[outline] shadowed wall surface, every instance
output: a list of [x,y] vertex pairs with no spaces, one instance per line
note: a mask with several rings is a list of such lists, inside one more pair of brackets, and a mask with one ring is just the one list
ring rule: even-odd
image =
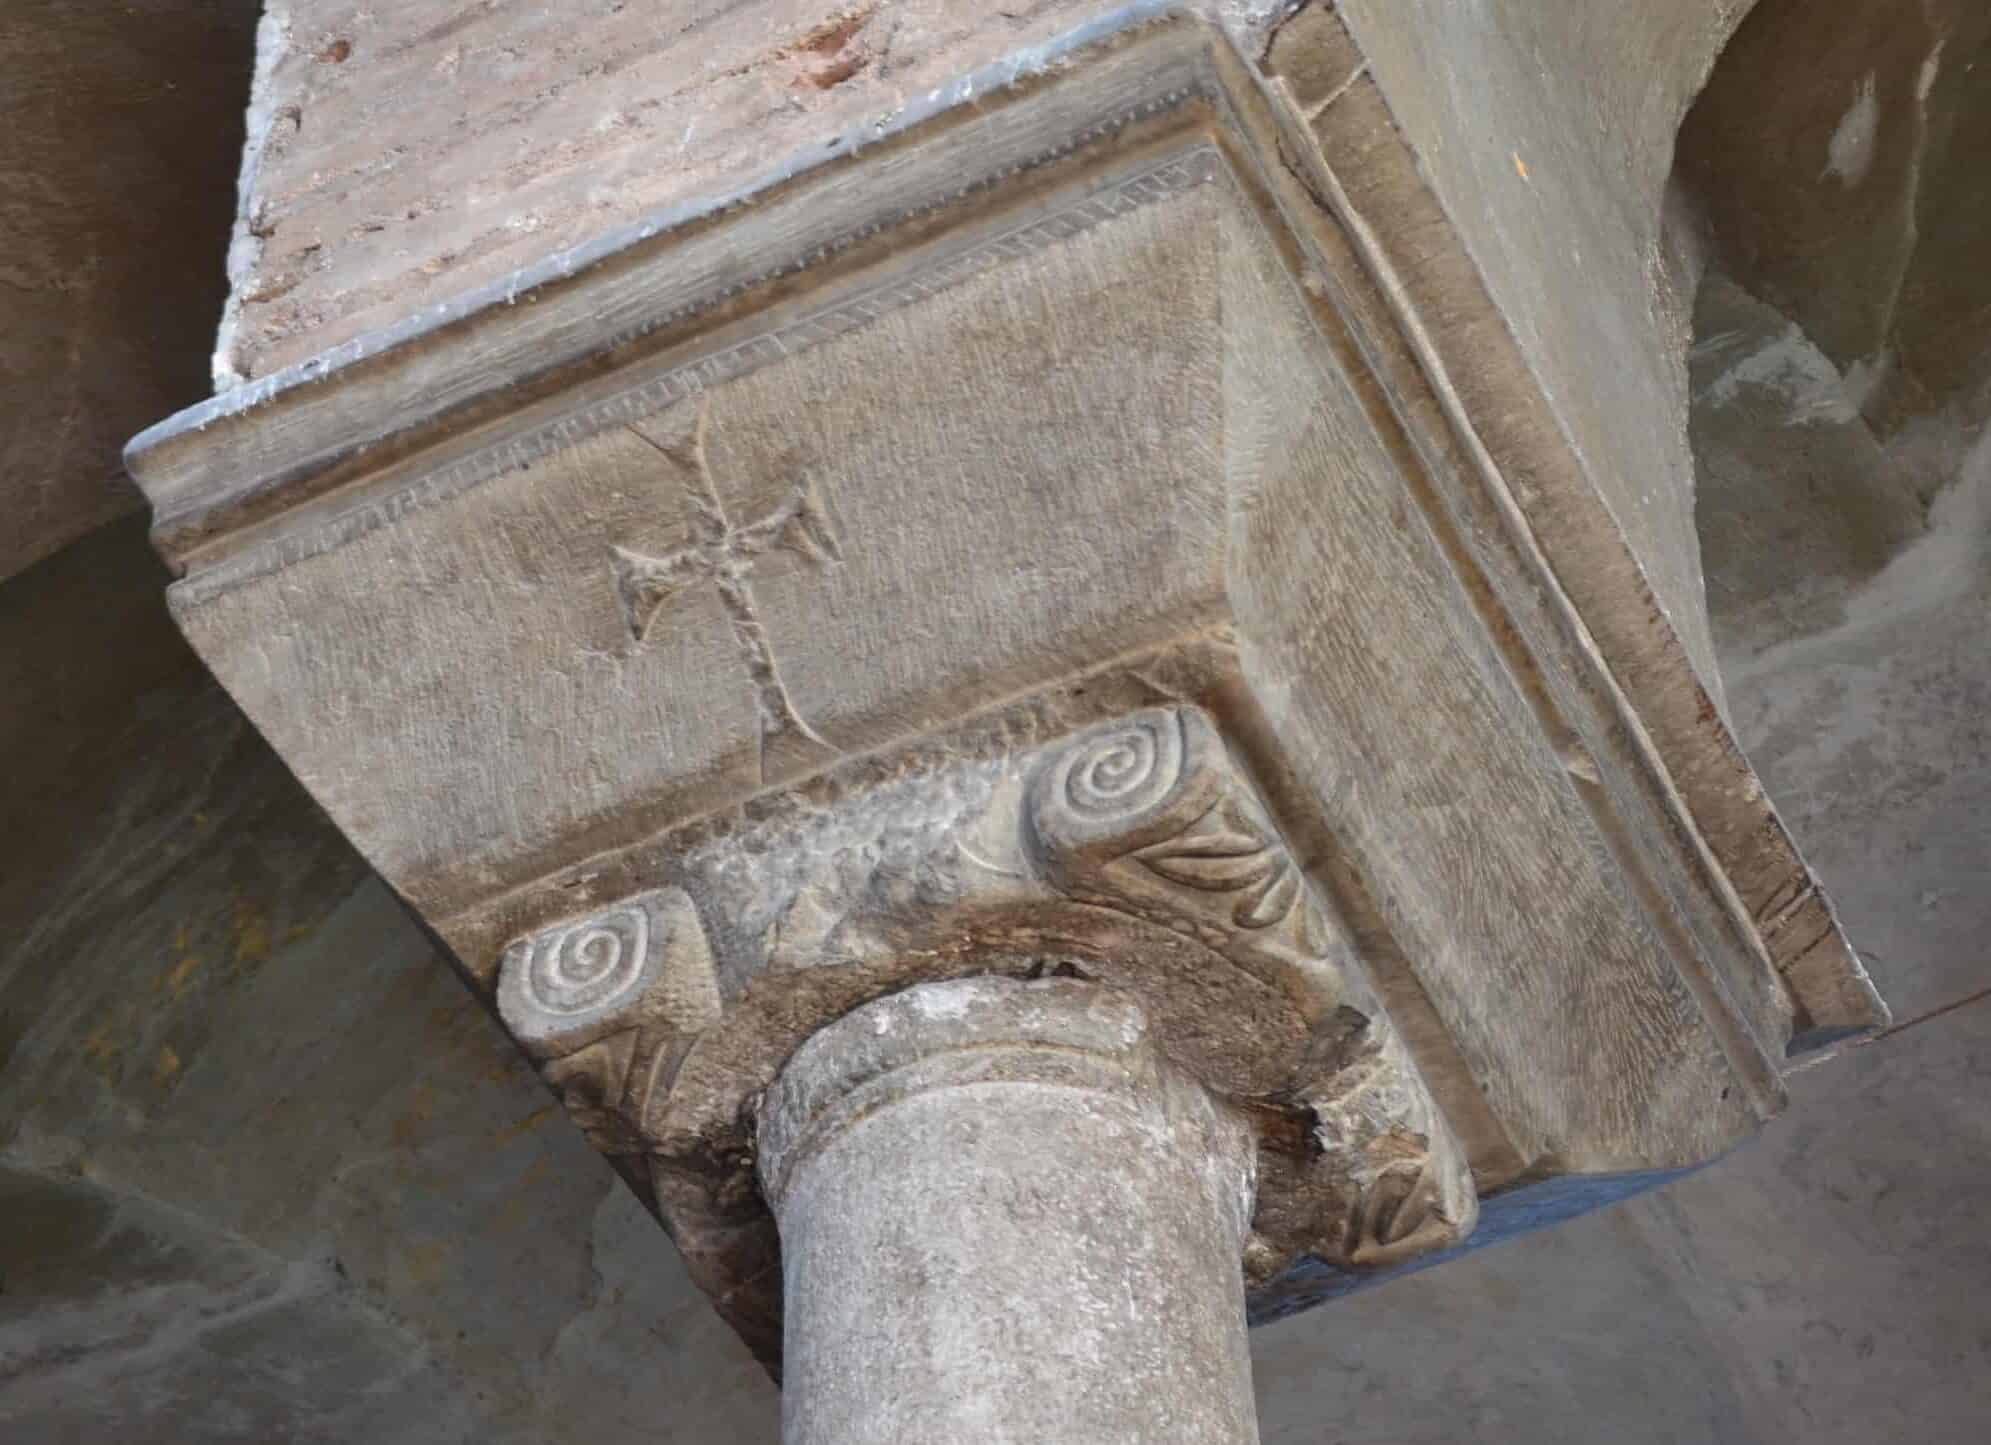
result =
[[141,503],[122,470],[119,451],[132,432],[205,394],[213,324],[226,295],[225,256],[247,96],[256,0],[133,0],[114,6],[82,0],[8,0],[0,15],[0,309],[0,580]]

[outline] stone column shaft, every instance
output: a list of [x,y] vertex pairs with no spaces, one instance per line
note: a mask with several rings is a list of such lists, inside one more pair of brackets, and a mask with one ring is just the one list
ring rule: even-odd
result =
[[1243,1445],[1256,1441],[1240,1257],[1252,1209],[1253,1149],[1247,1128],[1153,1050],[1140,1006],[1130,996],[1078,982],[978,978],[919,986],[856,1010],[811,1038],[789,1062],[763,1105],[761,1175],[781,1228],[785,1278],[784,1438],[788,1445],[910,1445],[914,1442]]

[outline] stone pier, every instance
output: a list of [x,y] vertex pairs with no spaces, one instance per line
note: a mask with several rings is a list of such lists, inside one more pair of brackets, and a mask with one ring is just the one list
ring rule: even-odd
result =
[[[218,396],[133,441],[179,625],[309,791],[445,945],[585,1133],[670,1233],[697,1283],[787,1390],[790,1442],[1252,1440],[1244,1331],[1472,1245],[1593,1208],[1719,1158],[1784,1106],[1787,1069],[1884,1025],[1886,1013],[1724,723],[1652,311],[1607,283],[1645,284],[1647,235],[1595,237],[1602,293],[1581,306],[1541,280],[1652,177],[1605,158],[1589,195],[1527,210],[1539,254],[1486,251],[1516,199],[1469,205],[1477,185],[1528,183],[1528,161],[1442,145],[1449,94],[1371,5],[1049,6],[998,24],[982,6],[736,7],[710,23],[708,71],[613,7],[570,19],[516,108],[434,96],[544,36],[534,6],[378,13],[298,0],[268,22]],[[1704,16],[1643,94],[1683,97],[1720,28]],[[498,165],[522,133],[549,171]]]

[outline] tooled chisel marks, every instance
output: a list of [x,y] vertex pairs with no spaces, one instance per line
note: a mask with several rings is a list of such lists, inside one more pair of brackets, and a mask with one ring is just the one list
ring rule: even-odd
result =
[[781,505],[755,521],[736,527],[727,515],[712,476],[706,446],[709,402],[701,402],[690,422],[662,442],[631,427],[631,433],[660,453],[684,479],[692,509],[692,541],[658,558],[611,545],[617,591],[633,640],[643,643],[672,599],[687,586],[710,581],[721,599],[756,691],[762,777],[766,780],[768,751],[787,737],[799,737],[825,748],[831,747],[801,716],[787,690],[749,584],[756,559],[772,549],[786,548],[819,565],[841,562],[840,548],[812,479],[804,475]]

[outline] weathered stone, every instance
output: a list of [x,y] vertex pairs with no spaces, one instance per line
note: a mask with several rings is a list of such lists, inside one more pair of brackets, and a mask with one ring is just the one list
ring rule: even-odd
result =
[[[1783,1059],[1874,1028],[1885,1016],[1642,581],[1657,536],[1618,527],[1405,151],[1347,33],[1324,12],[1282,28],[1261,74],[1218,32],[1184,19],[1075,34],[1056,55],[962,82],[862,152],[796,171],[747,199],[338,352],[156,429],[133,446],[190,635],[336,819],[450,943],[592,1135],[669,1221],[696,1274],[759,1350],[773,1353],[775,1237],[754,1193],[743,1103],[810,1032],[885,990],[1050,955],[1141,993],[1178,1063],[1251,1109],[1262,1130],[1253,1304],[1263,1316],[1306,1305],[1459,1237],[1479,1193],[1530,1184],[1513,1217],[1545,1218],[1715,1157],[1780,1105]],[[1069,795],[1071,757],[1105,738],[1101,777],[1159,780],[1158,802],[1101,831],[1045,805]],[[1568,593],[1559,565],[1603,547]]]
[[[771,1395],[642,1214],[607,1184],[378,887],[136,599],[157,580],[129,545],[107,539],[66,554],[1,603],[0,1033],[18,1050],[0,1078],[0,1145],[34,1158],[30,1196],[2,1190],[7,1336],[30,1365],[0,1382],[0,1434],[182,1444],[191,1439],[538,1440],[772,1438]],[[1267,1441],[1452,1440],[1462,1433],[1566,1441],[1972,1439],[1987,1405],[1977,1336],[1984,1254],[1980,1149],[1985,1018],[1975,943],[1984,926],[1982,467],[1972,465],[1971,380],[1982,357],[1969,139],[1892,151],[1938,4],[1875,39],[1849,4],[1847,25],[1817,26],[1817,7],[1719,73],[1747,122],[1722,141],[1746,170],[1756,149],[1784,145],[1824,200],[1817,228],[1899,184],[1914,161],[1913,250],[1834,234],[1845,283],[1903,296],[1884,384],[1840,368],[1761,298],[1708,291],[1697,361],[1714,628],[1737,734],[1912,1026],[1842,1066],[1797,1081],[1803,1111],[1719,1170],[1586,1221],[1455,1261],[1257,1339]],[[1546,196],[1532,128],[1523,175],[1497,168],[1516,128],[1540,125],[1558,162],[1604,152],[1569,215],[1605,230],[1651,224],[1650,152],[1664,129],[1632,123],[1637,95],[1677,95],[1674,66],[1744,7],[1661,0],[1534,27],[1501,5],[1371,8],[1368,24],[1399,22],[1447,86],[1475,94],[1438,128],[1402,87],[1369,89],[1354,64],[1309,98],[1405,98],[1399,115],[1430,176],[1441,177],[1462,150],[1491,158],[1504,208],[1446,192],[1484,267],[1518,273],[1622,319],[1624,272],[1609,286],[1579,256],[1530,255],[1532,208]],[[840,565],[810,531],[807,489],[769,491],[782,547],[723,528],[638,553],[623,599],[672,603],[656,584],[697,563],[697,586],[728,606],[723,568]],[[1890,67],[1875,78],[1880,145],[1858,189],[1828,165],[1840,120],[1863,92],[1831,46],[1849,36]],[[546,1075],[598,1134],[589,1081],[613,1072],[615,1041]],[[1490,1197],[1479,1238],[1586,1202],[1573,1190],[1536,1212],[1531,1187]],[[1401,213],[1370,201],[1337,214],[1370,229],[1406,287]],[[1586,559],[1614,554],[1555,541],[1550,511],[1530,517],[1554,573],[1593,582]],[[1545,376],[1600,362],[1582,327],[1530,355]],[[1732,321],[1779,343],[1760,359],[1803,366],[1764,386]],[[239,1318],[264,1281],[295,1272],[307,1295]],[[1500,376],[1495,347],[1450,376],[1466,400]],[[670,892],[652,879],[603,879],[595,906]],[[1637,712],[1639,673],[1604,623],[1590,618]],[[834,44],[796,57],[809,74],[847,86]],[[1775,188],[1736,192],[1746,222],[1775,223]],[[1487,314],[1421,290],[1420,310],[1444,323]],[[1954,36],[1935,67],[1940,85],[1970,74]],[[147,1190],[208,1221],[187,1228],[133,1192]],[[320,75],[363,76],[328,43]],[[1628,1183],[1604,1175],[1581,1181],[1593,1201]],[[1601,368],[1651,364],[1637,342]],[[1312,842],[1286,850],[1318,882]],[[97,1233],[105,1199],[127,1226]],[[1151,693],[1120,699],[1133,709],[1174,701]]]
[[[1679,648],[1713,697],[1721,686],[1707,630],[1694,528],[1692,463],[1685,442],[1687,391],[1683,362],[1693,295],[1668,250],[1661,209],[1676,128],[1745,5],[1734,0],[1587,0],[1575,8],[1523,0],[1345,0],[1305,6],[1281,39],[1345,23],[1359,49],[1331,80],[1360,76],[1334,103],[1343,112],[1362,109],[1366,92],[1379,92],[1470,263],[1471,287],[1443,283],[1415,211],[1389,192],[1352,193],[1357,213],[1383,233],[1391,264],[1420,294],[1453,384],[1469,397],[1506,347],[1515,346],[1568,441],[1586,498],[1610,519],[1597,526],[1568,504],[1573,487],[1538,505],[1530,494],[1541,464],[1513,466],[1519,503],[1662,749],[1682,752],[1700,700],[1653,686],[1676,670],[1647,660]],[[1593,599],[1624,595],[1647,588],[1666,625],[1653,628],[1636,609],[1600,607]],[[1490,447],[1532,424],[1522,413],[1482,422]],[[1486,320],[1446,303],[1484,286]]]
[[859,1008],[811,1038],[785,1066],[761,1110],[760,1178],[781,1224],[787,1317],[783,1410],[785,1445],[893,1445],[945,1439],[1126,1445],[1165,1438],[1191,1445],[1256,1445],[1240,1262],[1253,1206],[1252,1131],[1164,1060],[1132,999],[1079,981],[967,979],[922,985]]
[[[147,1054],[112,1036],[132,1065],[90,1102],[47,1087],[53,1059],[85,1064],[108,990],[176,967],[178,925],[225,940],[246,873],[197,867],[228,816],[252,852],[329,826],[247,733],[217,778],[180,721],[217,690],[171,633],[142,537],[128,526],[78,553],[0,589],[0,658],[34,662],[9,688],[7,745],[60,811],[10,816],[1,880],[48,855],[39,883],[6,893],[3,1011],[12,1026],[40,1014],[32,1062],[0,1065],[0,1147],[11,1161],[58,1141],[114,1188],[155,1190],[184,1230],[260,1221],[257,1246],[314,1270],[328,1248],[350,1261],[350,1295],[331,1309],[343,1340],[296,1332],[184,1376],[196,1394],[153,1394],[176,1377],[151,1372],[29,1412],[32,1369],[0,1382],[0,1434],[173,1445],[224,1441],[245,1417],[278,1438],[532,1445],[577,1430],[605,1444],[777,1439],[778,1396],[684,1272],[655,1222],[592,1160],[497,1032],[387,895],[337,843],[289,888],[359,889],[328,927],[274,932],[271,959],[251,975],[199,970],[183,993],[139,991],[177,1045],[193,1016],[213,1015],[192,1087],[161,1109]],[[1991,1079],[1991,1011],[1978,1004],[1794,1079],[1794,1108],[1761,1139],[1690,1181],[1251,1332],[1262,1439],[1281,1445],[1317,1445],[1325,1417],[1351,1445],[1442,1445],[1461,1431],[1592,1445],[1602,1422],[1630,1445],[1724,1438],[1857,1445],[1919,1429],[1936,1439],[1970,1439],[1991,1369],[1975,1330],[1991,1253],[1972,1204],[1991,1186],[1991,1151],[1970,1144]],[[1958,829],[1985,812],[1968,792],[1970,611],[1955,608],[1941,664],[1902,678],[1898,642],[1861,661],[1853,685],[1790,693],[1807,673],[1759,673],[1744,695],[1790,704],[1761,757],[1767,781],[1907,1016],[1977,989],[1971,941],[1991,898],[1969,886],[1981,864]],[[131,1231],[103,1236],[68,1188],[46,1194],[62,1225],[43,1230],[18,1206],[0,1215],[34,1260],[5,1267],[0,1316],[14,1310],[24,1350],[56,1310],[178,1282],[155,1302],[171,1337],[197,1342],[206,1269],[187,1248],[145,1249]],[[327,1419],[315,1374],[271,1351],[295,1339],[348,1361],[393,1316],[438,1366]],[[140,897],[71,930],[38,931],[56,908],[82,917],[105,879],[131,879]],[[250,787],[272,794],[251,825],[213,805]],[[1818,700],[1846,717],[1812,742]],[[160,671],[185,679],[184,691],[158,691]],[[1959,711],[1918,714],[1917,696]],[[274,1103],[284,1126],[256,1126]]]
[[[1366,51],[1344,27],[1341,11],[1312,5],[1284,24],[1265,55],[1268,69],[1305,116],[1316,144],[1309,181],[1393,297],[1432,395],[1425,403],[1459,429],[1460,461],[1496,478],[1488,509],[1465,508],[1464,546],[1498,579],[1503,560],[1482,545],[1521,519],[1524,551],[1554,573],[1537,626],[1573,615],[1610,670],[1615,704],[1629,707],[1745,904],[1759,917],[1788,984],[1802,997],[1816,985],[1794,1053],[1835,1036],[1831,1017],[1862,1015],[1861,988],[1831,999],[1848,958],[1818,894],[1786,889],[1780,825],[1761,818],[1758,792],[1723,728],[1688,517],[1683,429],[1650,418],[1684,413],[1684,349],[1693,260],[1661,218],[1662,169],[1652,160],[1734,14],[1693,2],[1671,11],[1645,5],[1593,11],[1581,25],[1548,22],[1536,6],[1442,7],[1419,25],[1399,6],[1371,15]],[[1598,135],[1589,114],[1600,105],[1624,112],[1600,133],[1611,158],[1573,170],[1557,206],[1572,236],[1606,222],[1602,251],[1578,243],[1570,262],[1603,255],[1594,288],[1617,321],[1600,353],[1564,295],[1543,290],[1569,270],[1558,247],[1509,245],[1540,222],[1533,201],[1489,187],[1486,142],[1496,134],[1545,131],[1556,145]],[[1624,419],[1599,415],[1592,399],[1644,371]],[[1651,474],[1672,482],[1629,496],[1628,481]],[[1656,238],[1639,268],[1625,264],[1640,236]],[[1417,163],[1410,165],[1400,137],[1416,137]],[[1545,67],[1534,56],[1562,48],[1563,60]],[[1561,344],[1526,343],[1545,332],[1561,332]],[[1510,154],[1518,181],[1528,180],[1526,161]],[[1429,66],[1410,60],[1428,42]],[[1514,274],[1524,252],[1535,266]],[[1623,69],[1624,55],[1651,57]]]
[[1991,1240],[1979,1226],[1976,1203],[1991,1177],[1981,1101],[1991,1082],[1991,1009],[1977,1005],[1857,1051],[1793,1080],[1794,1107],[1751,1146],[1710,1169],[1641,1197],[1252,1333],[1261,1434],[1267,1445],[1315,1445],[1326,1413],[1341,1411],[1333,1436],[1354,1445],[1450,1445],[1462,1436],[1593,1445],[1601,1432],[1628,1445],[1744,1440],[1752,1445],[1855,1444],[1906,1434],[1959,1442],[1973,1439],[1991,1404],[1991,1343],[1980,1330],[1983,1281],[1991,1277]]
[[[1128,14],[1123,0],[1062,0],[1008,8],[967,0],[751,0],[717,6],[698,0],[631,6],[615,0],[575,0],[555,10],[518,0],[467,8],[450,0],[406,0],[388,7],[342,0],[275,0],[264,21],[229,310],[215,367],[218,388],[269,375],[566,251],[579,255],[620,229],[653,226],[659,213],[746,191],[829,150],[862,147],[985,66],[984,89],[1053,62],[1061,40],[1076,28]],[[1208,0],[1197,5],[1253,46],[1289,0]]]
[[660,845],[681,882],[539,933],[507,949],[496,990],[501,1015],[594,1141],[655,1201],[680,1248],[723,1312],[772,1363],[781,1312],[773,1221],[754,1189],[754,1102],[809,1036],[865,1002],[924,981],[978,975],[1035,978],[1048,970],[1113,986],[1140,1000],[1177,1066],[1245,1109],[1256,1125],[1258,1192],[1247,1271],[1255,1316],[1271,1318],[1311,1301],[1317,1271],[1376,1270],[1458,1242],[1470,1232],[1475,1192],[1458,1144],[1359,975],[1346,929],[1319,904],[1205,715],[1187,708],[1150,708],[1032,748],[1018,735],[974,754],[965,742],[865,786],[776,810],[742,829],[707,829]]

